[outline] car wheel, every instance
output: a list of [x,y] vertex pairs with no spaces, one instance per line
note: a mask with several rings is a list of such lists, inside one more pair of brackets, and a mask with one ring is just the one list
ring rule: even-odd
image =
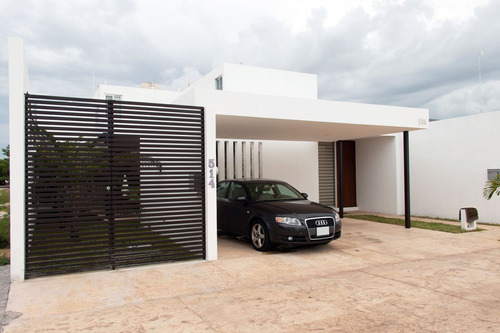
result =
[[251,228],[250,235],[251,241],[254,248],[258,251],[267,251],[271,249],[271,245],[269,237],[269,233],[264,223],[260,221],[256,221],[258,222],[253,223]]

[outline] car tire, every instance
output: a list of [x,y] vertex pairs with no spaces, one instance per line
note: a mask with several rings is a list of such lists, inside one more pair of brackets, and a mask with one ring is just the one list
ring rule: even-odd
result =
[[267,251],[272,249],[272,246],[270,242],[269,233],[265,224],[261,221],[257,221],[252,224],[250,231],[250,239],[253,246],[255,250],[263,252]]

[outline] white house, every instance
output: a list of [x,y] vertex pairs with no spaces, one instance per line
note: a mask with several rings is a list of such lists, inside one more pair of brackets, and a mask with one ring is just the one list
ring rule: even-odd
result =
[[[350,142],[349,149],[353,149],[352,176],[347,180],[348,194],[347,207],[366,211],[400,215],[404,214],[402,131],[428,128],[428,110],[420,109],[317,100],[317,75],[229,64],[225,64],[211,72],[180,93],[101,85],[95,94],[95,98],[110,98],[114,96],[140,101],[155,101],[205,106],[216,113],[219,178],[262,176],[286,180],[301,190],[309,193],[311,199],[338,206],[338,179],[336,163],[325,164],[325,159],[334,162],[335,142],[341,140]],[[488,177],[488,170],[500,172],[500,155],[497,150],[500,134],[494,124],[500,123],[500,112],[491,112],[471,116],[431,122],[430,128],[424,131],[412,131],[410,139],[411,211],[413,215],[457,219],[460,207],[478,207],[481,222],[500,223],[500,216],[497,198],[487,201],[482,198],[482,189]],[[252,161],[257,165],[244,167],[243,158],[248,165]],[[255,141],[252,158],[250,146]],[[163,94],[163,99],[155,99]]]
[[[317,76],[313,74],[292,72],[231,64],[224,64],[206,75],[180,93],[151,89],[101,85],[95,93],[94,98],[118,98],[130,100],[204,106],[210,112],[215,113],[218,156],[219,179],[258,176],[283,179],[310,195],[310,199],[337,206],[336,168],[320,163],[319,151],[326,148],[327,154],[324,158],[335,160],[335,141],[351,142],[343,148],[351,158],[350,165],[345,171],[348,175],[346,207],[395,214],[404,214],[402,132],[428,128],[428,110],[421,109],[321,100],[317,99]],[[325,187],[323,181],[330,182],[332,194],[319,189]],[[327,167],[332,176],[324,181]],[[163,92],[163,99],[159,98]]]
[[[320,100],[317,97],[317,75],[230,64],[223,64],[181,92],[164,91],[152,84],[136,88],[101,85],[95,94],[95,98],[200,106],[204,107],[205,144],[206,180],[213,171],[211,161],[218,161],[219,179],[237,177],[255,177],[278,178],[287,181],[303,192],[309,193],[311,199],[332,205],[393,214],[403,214],[405,208],[405,179],[403,171],[405,151],[403,133],[428,128],[428,109],[423,109]],[[22,40],[9,38],[9,69],[11,168],[11,182],[13,190],[11,194],[11,227],[12,255],[11,276],[13,280],[24,280],[25,241],[24,148],[24,95],[29,85]],[[214,187],[205,186],[206,260],[217,260],[216,215],[216,195]]]

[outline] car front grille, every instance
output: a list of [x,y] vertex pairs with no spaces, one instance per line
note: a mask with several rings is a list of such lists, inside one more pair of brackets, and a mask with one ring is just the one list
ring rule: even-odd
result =
[[309,234],[310,240],[319,240],[331,238],[334,236],[335,229],[334,224],[334,217],[318,217],[316,218],[305,219],[306,224]]

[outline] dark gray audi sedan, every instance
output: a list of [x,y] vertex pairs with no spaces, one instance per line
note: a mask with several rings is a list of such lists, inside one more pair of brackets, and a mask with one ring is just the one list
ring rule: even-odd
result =
[[217,216],[218,229],[222,232],[247,237],[251,240],[254,248],[259,251],[266,251],[278,246],[317,244],[327,243],[341,236],[341,221],[338,213],[332,208],[307,200],[307,194],[301,193],[285,182],[276,180],[258,179],[236,179],[222,181],[217,184]]

